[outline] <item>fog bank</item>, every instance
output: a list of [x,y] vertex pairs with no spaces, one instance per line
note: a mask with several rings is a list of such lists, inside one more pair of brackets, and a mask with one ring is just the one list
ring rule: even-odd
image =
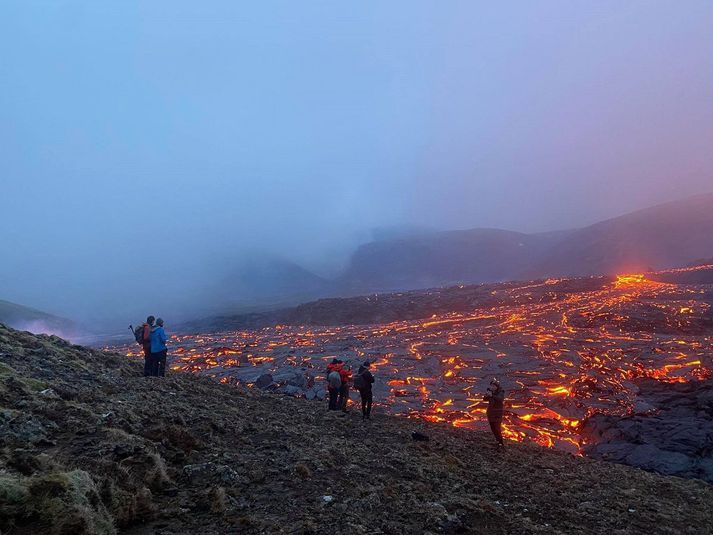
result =
[[33,4],[12,0],[0,5],[0,85],[1,238],[0,297],[88,323],[121,327],[150,313],[177,319],[209,313],[219,303],[241,304],[241,297],[220,295],[220,282],[248,259],[258,256],[285,258],[326,277],[340,273],[357,245],[372,239],[374,229],[495,227],[530,232],[576,227],[657,203],[713,189],[713,32],[713,3],[703,1],[504,4],[406,2],[338,4],[327,2],[263,2],[250,6],[228,2],[61,2]]

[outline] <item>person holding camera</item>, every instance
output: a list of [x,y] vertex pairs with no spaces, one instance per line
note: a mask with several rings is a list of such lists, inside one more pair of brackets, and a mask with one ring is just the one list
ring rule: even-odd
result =
[[498,380],[494,378],[490,384],[483,399],[489,403],[486,412],[487,418],[491,429],[497,441],[498,447],[504,447],[504,443],[502,433],[502,422],[504,411],[504,406],[505,392]]

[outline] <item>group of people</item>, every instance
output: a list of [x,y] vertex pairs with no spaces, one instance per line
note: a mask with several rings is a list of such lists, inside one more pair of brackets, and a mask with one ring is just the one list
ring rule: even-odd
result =
[[[350,383],[359,392],[361,400],[362,419],[370,419],[373,400],[372,386],[376,380],[370,370],[372,364],[365,360],[354,377],[351,368],[340,359],[334,358],[327,367],[327,381],[329,400],[328,409],[334,411],[339,410],[346,412],[349,399]],[[144,356],[144,376],[165,377],[167,350],[167,339],[163,319],[148,315],[145,323],[134,330],[135,339],[142,345]],[[504,446],[502,426],[505,392],[497,379],[492,379],[483,399],[488,402],[486,413],[491,430],[499,447]]]
[[165,372],[167,353],[167,337],[164,327],[164,322],[162,318],[157,319],[153,316],[148,316],[146,322],[140,327],[135,330],[135,335],[136,339],[142,346],[144,354],[144,376],[149,377],[161,377],[165,376]]
[[[346,412],[351,382],[359,392],[361,400],[362,419],[370,419],[373,400],[372,386],[374,382],[374,377],[370,370],[371,364],[368,360],[360,366],[356,376],[352,377],[352,370],[342,360],[334,358],[327,367],[327,386],[329,398],[328,409]],[[490,383],[483,398],[488,404],[486,411],[487,418],[498,447],[504,447],[504,442],[502,431],[502,424],[504,412],[505,391],[497,379],[493,379]]]
[[362,419],[371,419],[371,412],[373,400],[372,386],[375,380],[370,370],[371,364],[369,361],[365,361],[358,369],[356,376],[352,377],[352,369],[339,359],[335,358],[331,362],[327,367],[327,381],[329,400],[328,410],[341,410],[346,413],[349,398],[350,386],[350,382],[353,383],[354,388],[359,391],[361,399]]

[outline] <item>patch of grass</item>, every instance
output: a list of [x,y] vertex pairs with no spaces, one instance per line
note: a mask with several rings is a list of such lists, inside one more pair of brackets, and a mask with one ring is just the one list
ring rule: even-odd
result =
[[299,477],[300,476],[303,479],[308,479],[312,477],[312,473],[310,469],[304,464],[300,463],[295,466],[295,471]]
[[0,363],[0,376],[8,376],[12,375],[13,376],[17,375],[17,373],[13,368],[6,364],[2,363]]
[[44,390],[49,387],[45,382],[31,378],[22,378],[21,381],[31,390],[38,392]]
[[55,472],[33,477],[0,477],[0,529],[10,531],[17,526],[22,526],[31,532],[44,533],[55,535],[75,534],[80,535],[112,535],[116,533],[112,520],[100,497],[94,482],[87,472],[79,470],[68,472]]
[[215,514],[221,515],[225,513],[227,508],[227,498],[225,489],[220,486],[211,489],[209,497],[210,511]]
[[4,363],[0,363],[0,379],[13,378],[20,382],[29,389],[38,392],[47,388],[47,383],[28,377],[23,377],[12,367]]
[[170,483],[171,480],[167,473],[167,469],[163,458],[157,453],[150,454],[151,466],[147,471],[144,480],[150,489],[155,491],[160,490]]
[[26,501],[29,496],[29,491],[26,485],[23,485],[19,479],[9,476],[2,476],[0,479],[0,504],[4,507],[7,505],[17,505]]
[[0,476],[0,532],[11,532],[19,520],[20,522],[27,516],[26,507],[30,497],[30,492],[25,482],[25,478],[20,478],[9,476]]
[[80,470],[70,472],[50,474],[40,479],[51,489],[49,493],[40,496],[37,506],[38,512],[52,520],[51,533],[59,535],[67,533],[107,535],[112,535],[116,532],[111,518],[106,508],[102,502],[95,484],[91,477],[87,472]]

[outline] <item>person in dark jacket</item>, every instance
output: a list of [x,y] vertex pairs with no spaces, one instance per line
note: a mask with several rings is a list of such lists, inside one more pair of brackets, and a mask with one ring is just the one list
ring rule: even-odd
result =
[[498,446],[503,447],[504,443],[502,433],[502,424],[504,409],[505,392],[497,379],[493,379],[490,384],[484,397],[484,400],[488,401],[488,406],[486,412],[487,418],[491,429],[496,439]]
[[352,372],[350,367],[342,365],[339,371],[340,376],[341,380],[341,386],[339,391],[338,404],[339,408],[345,413],[347,412],[347,407],[349,399],[349,388],[350,390],[349,382],[352,377]]
[[163,327],[164,322],[160,317],[156,321],[156,327],[151,330],[151,351],[153,363],[153,366],[151,375],[161,377],[165,376],[165,369],[167,354],[167,336]]
[[144,376],[150,376],[153,368],[153,364],[151,348],[151,330],[154,326],[155,319],[152,315],[147,317],[147,321],[143,324],[142,341],[142,346],[145,358],[144,367]]
[[370,415],[372,406],[373,398],[372,386],[375,380],[372,373],[370,371],[370,361],[365,361],[360,367],[353,383],[360,393],[363,419],[370,419]]

